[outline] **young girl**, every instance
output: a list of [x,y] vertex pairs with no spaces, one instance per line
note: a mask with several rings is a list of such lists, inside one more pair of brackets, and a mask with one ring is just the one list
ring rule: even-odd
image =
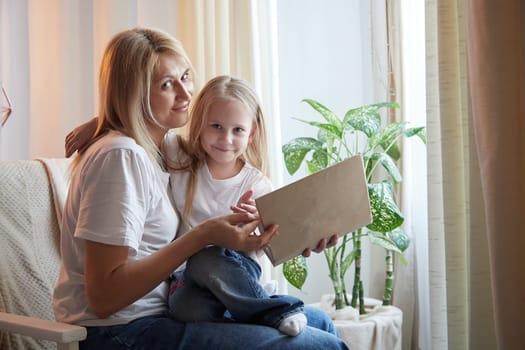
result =
[[[241,210],[256,213],[253,199],[270,191],[272,187],[267,177],[267,143],[263,114],[254,91],[244,81],[227,76],[219,76],[208,82],[196,99],[191,113],[188,139],[179,138],[174,132],[168,132],[163,144],[163,150],[168,168],[175,206],[181,215],[183,223],[177,235],[177,239],[204,220]],[[177,313],[175,318],[181,321],[222,321],[228,319],[246,323],[262,324],[277,328],[284,333],[293,336],[299,334],[308,323],[303,312],[303,301],[287,295],[269,296],[258,282],[261,274],[257,252],[239,252],[211,245],[188,259],[183,279],[180,272],[174,274],[169,296],[169,309]],[[188,191],[179,191],[185,187]]]

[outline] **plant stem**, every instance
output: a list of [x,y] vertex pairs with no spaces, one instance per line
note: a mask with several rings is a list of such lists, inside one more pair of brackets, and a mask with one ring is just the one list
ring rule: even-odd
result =
[[341,284],[341,277],[340,279],[341,271],[341,266],[337,259],[337,249],[334,247],[325,249],[325,256],[329,269],[329,276],[332,282],[335,297],[334,302],[336,309],[340,309],[344,308],[345,304],[345,300],[344,295],[345,293],[344,288]]
[[344,306],[350,305],[348,299],[346,287],[346,283],[344,277],[346,271],[344,271],[343,267],[345,256],[345,252],[346,246],[348,242],[348,238],[346,235],[343,237],[343,241],[341,250],[339,254],[339,278],[341,286],[341,291],[343,299]]
[[354,282],[352,292],[352,299],[350,305],[355,308],[357,305],[359,297],[359,290],[361,282],[360,276],[361,264],[361,240],[360,235],[356,234],[356,232],[352,232],[352,238],[356,253],[354,262],[355,266]]
[[[334,301],[336,311],[345,307],[344,289],[341,284],[341,280],[338,273],[335,270],[334,273],[332,277],[332,283],[334,287],[335,300]],[[339,271],[341,270],[341,267],[336,261],[334,265],[333,265],[335,269]]]
[[334,302],[336,310],[343,309],[345,306],[344,294],[340,284],[340,280],[334,280],[333,282],[334,288],[335,298]]
[[383,305],[392,305],[392,301],[393,283],[394,275],[393,256],[393,252],[390,250],[386,250],[386,270],[385,287],[383,299]]
[[359,311],[360,315],[365,314],[366,312],[365,308],[364,297],[363,286],[362,281],[359,281]]

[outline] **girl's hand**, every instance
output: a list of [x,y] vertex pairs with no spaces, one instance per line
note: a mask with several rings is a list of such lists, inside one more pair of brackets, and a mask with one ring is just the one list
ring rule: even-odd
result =
[[310,256],[312,251],[318,253],[322,252],[325,248],[329,248],[334,246],[336,245],[338,240],[338,236],[335,234],[328,239],[326,238],[321,239],[318,244],[314,249],[310,249],[308,248],[304,250],[302,254],[305,258]]
[[252,190],[248,190],[247,192],[243,194],[235,206],[231,206],[230,209],[235,213],[249,213],[254,215],[258,218],[258,212],[255,201],[252,196],[253,196],[253,192]]
[[96,130],[97,126],[97,118],[95,117],[87,122],[76,127],[66,136],[65,141],[65,155],[68,159],[77,150],[80,154],[89,145],[89,141]]

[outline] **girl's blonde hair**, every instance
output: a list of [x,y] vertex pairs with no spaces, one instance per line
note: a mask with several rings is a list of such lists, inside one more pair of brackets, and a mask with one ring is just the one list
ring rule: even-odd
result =
[[202,145],[201,136],[203,130],[207,123],[207,117],[214,103],[220,101],[231,99],[241,102],[253,117],[253,134],[242,159],[260,170],[264,175],[269,176],[268,146],[265,122],[260,104],[256,94],[246,81],[225,75],[212,78],[202,89],[194,101],[191,112],[187,138],[183,139],[179,138],[179,145],[188,157],[188,161],[179,170],[189,171],[190,175],[186,195],[186,201],[183,216],[183,220],[187,223],[190,216],[195,191],[197,170],[206,162],[206,153]]
[[91,144],[111,129],[133,138],[161,166],[163,166],[163,158],[159,148],[148,129],[147,121],[162,127],[158,122],[152,112],[150,102],[151,82],[158,67],[160,55],[166,53],[180,56],[185,60],[193,73],[191,63],[180,41],[168,34],[156,29],[144,28],[134,28],[117,33],[107,45],[101,62],[99,76],[99,108],[97,129],[89,142]]

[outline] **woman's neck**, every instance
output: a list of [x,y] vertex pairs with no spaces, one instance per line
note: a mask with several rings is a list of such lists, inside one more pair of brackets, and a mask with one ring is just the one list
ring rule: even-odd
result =
[[148,123],[148,128],[151,136],[158,148],[161,149],[162,142],[165,135],[168,129],[157,126],[150,123]]

